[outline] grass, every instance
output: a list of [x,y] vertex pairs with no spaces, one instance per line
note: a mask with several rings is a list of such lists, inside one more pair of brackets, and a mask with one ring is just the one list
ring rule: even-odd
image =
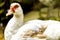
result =
[[28,13],[24,16],[24,21],[26,22],[30,20],[34,20],[39,18],[39,12],[37,11],[32,11]]
[[4,36],[3,32],[4,28],[2,27],[0,27],[0,40],[4,40]]

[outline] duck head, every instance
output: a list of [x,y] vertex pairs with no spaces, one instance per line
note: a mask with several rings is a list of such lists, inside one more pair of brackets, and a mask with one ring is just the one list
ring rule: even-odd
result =
[[20,4],[18,3],[13,3],[10,5],[10,9],[9,9],[7,14],[5,15],[8,16],[12,14],[15,15],[19,15],[23,13],[23,11]]

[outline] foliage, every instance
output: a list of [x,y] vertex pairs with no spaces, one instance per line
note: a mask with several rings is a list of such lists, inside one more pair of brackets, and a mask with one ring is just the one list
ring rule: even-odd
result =
[[1,4],[0,2],[0,7],[2,7],[5,3],[6,2],[2,2]]

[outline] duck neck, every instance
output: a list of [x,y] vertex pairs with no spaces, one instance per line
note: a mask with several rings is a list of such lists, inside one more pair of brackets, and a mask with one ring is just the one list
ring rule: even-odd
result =
[[15,14],[13,17],[18,26],[21,26],[23,23],[24,18],[23,14],[17,14],[19,15]]

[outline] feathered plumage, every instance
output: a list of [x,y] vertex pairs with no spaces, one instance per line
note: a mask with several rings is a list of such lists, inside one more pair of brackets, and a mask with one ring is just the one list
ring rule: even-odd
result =
[[7,16],[13,14],[13,16],[10,20],[7,25],[4,33],[5,39],[6,40],[42,40],[40,39],[44,40],[42,39],[47,40],[59,40],[60,36],[60,22],[59,21],[49,20],[44,20],[46,21],[40,20],[34,20],[26,22],[23,26],[23,17],[24,19],[23,15],[23,11],[21,7],[18,3],[12,3],[9,10],[7,14]]

